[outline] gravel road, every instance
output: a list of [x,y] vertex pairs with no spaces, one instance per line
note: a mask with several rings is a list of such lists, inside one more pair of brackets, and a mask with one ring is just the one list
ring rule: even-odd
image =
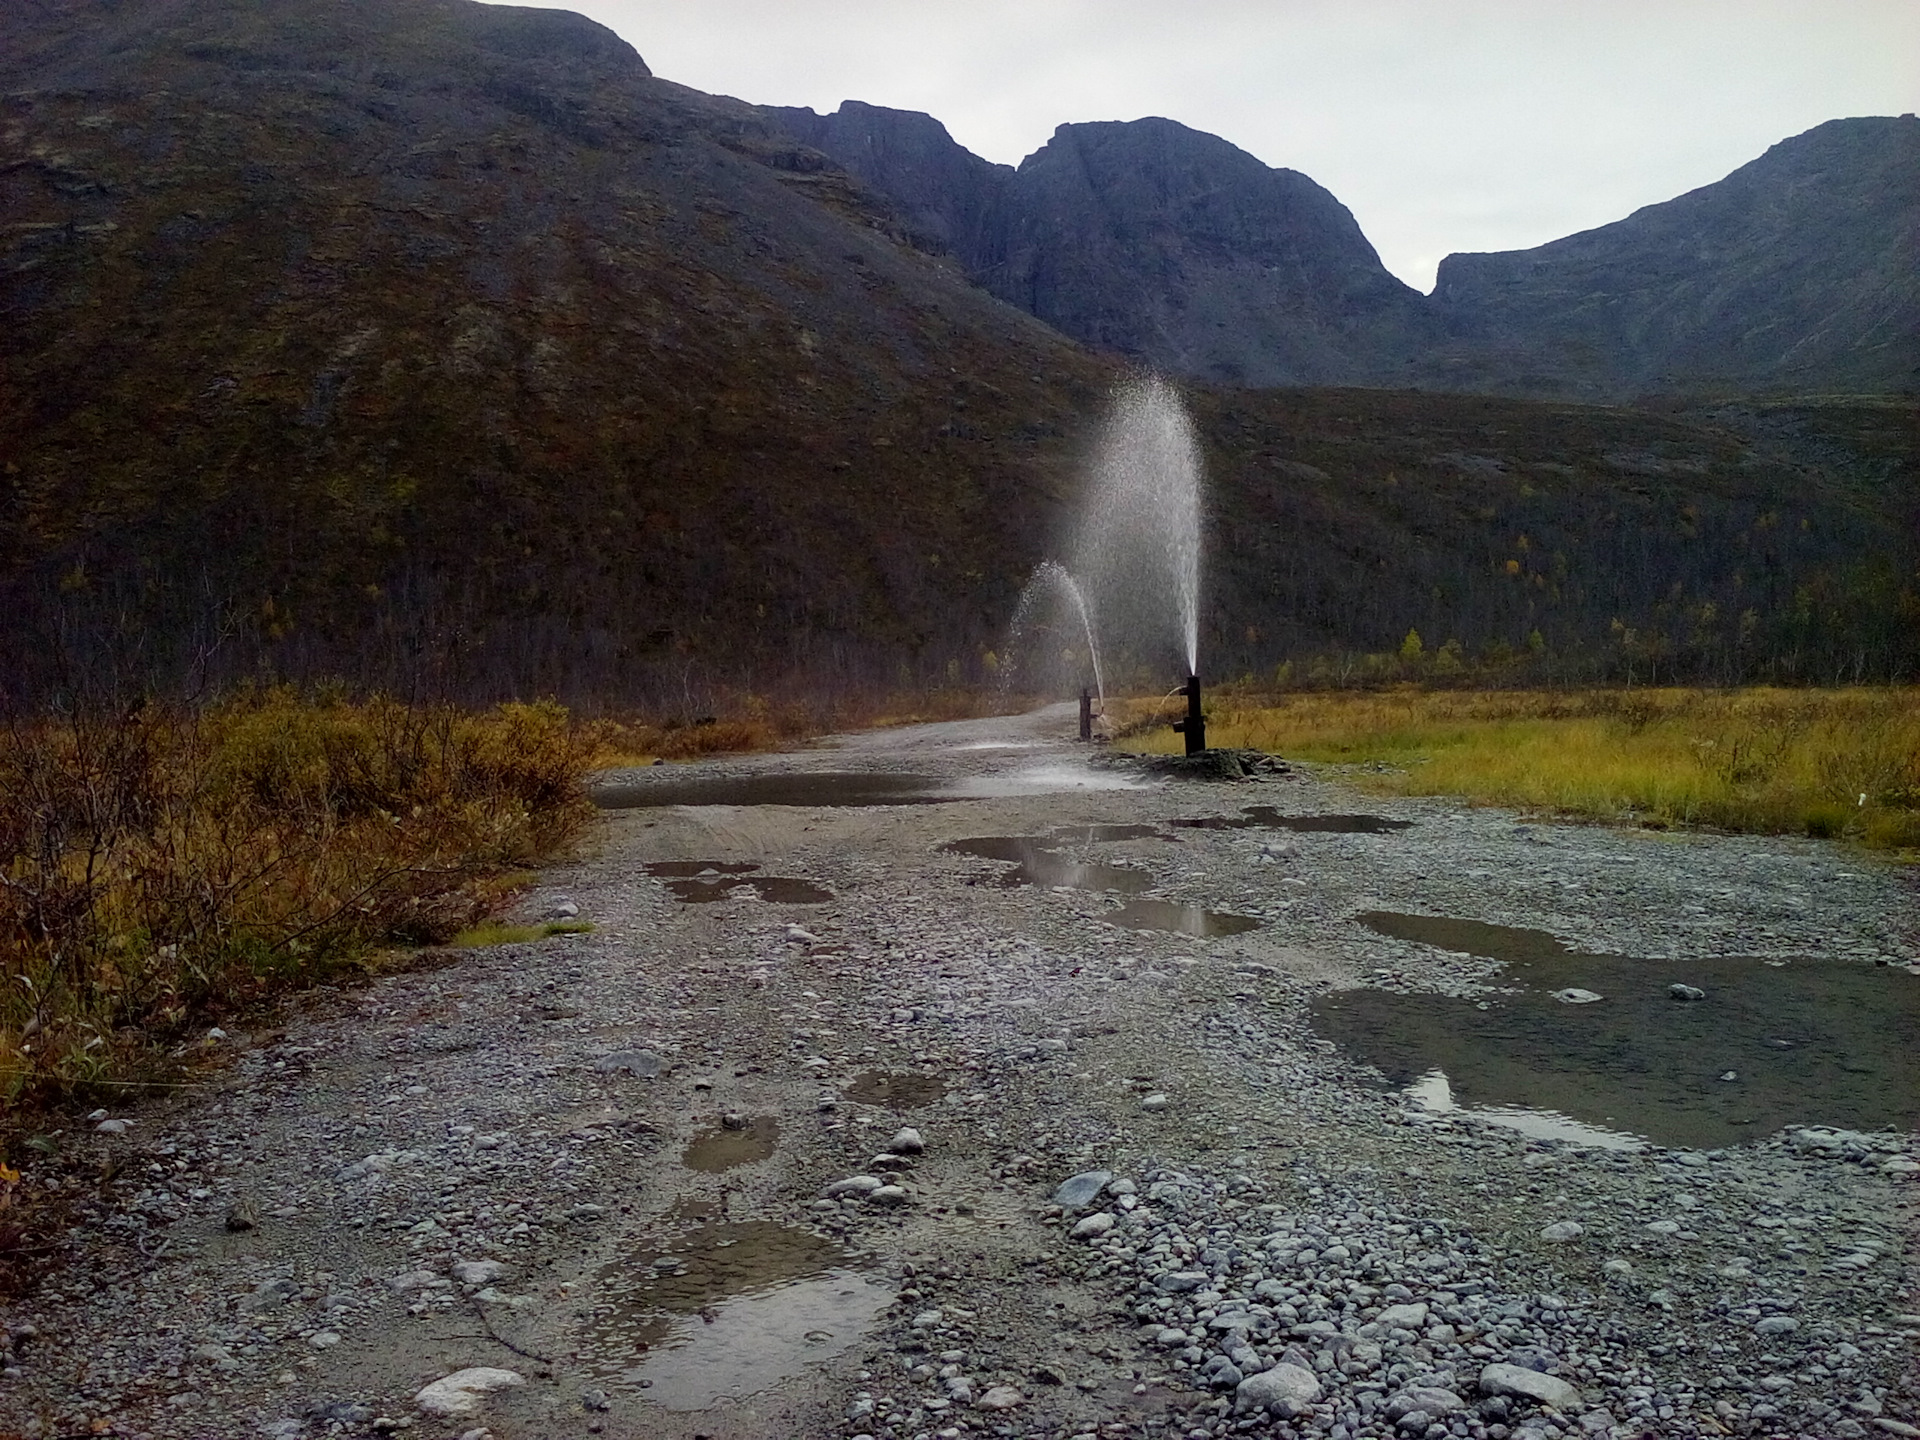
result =
[[[1087,764],[1060,711],[845,737],[816,750],[698,768],[735,777],[853,770],[934,777],[951,803],[609,809],[586,859],[549,872],[521,906],[528,919],[579,915],[592,932],[436,957],[370,986],[308,994],[270,1031],[209,1039],[233,1055],[206,1085],[58,1137],[92,1191],[66,1266],[5,1312],[0,1433],[180,1436],[682,1437],[1509,1436],[1920,1436],[1913,1135],[1903,1127],[1836,1129],[1813,1096],[1800,1123],[1722,1150],[1577,1143],[1530,1133],[1483,1109],[1435,1109],[1314,1033],[1313,1002],[1354,986],[1498,1007],[1503,966],[1374,932],[1354,917],[1383,910],[1541,929],[1582,950],[1647,957],[1828,955],[1917,988],[1912,880],[1831,844],[1545,824],[1445,801],[1377,801],[1303,768],[1254,784],[1166,781]],[[1174,820],[1239,819],[1252,803],[1292,816],[1358,813],[1414,823],[1381,833],[1174,826]],[[963,839],[1052,836],[1028,885],[1008,860],[946,848]],[[1194,923],[1190,906],[1260,923],[1209,939],[1135,923]],[[617,794],[689,778],[677,767],[607,778]]]

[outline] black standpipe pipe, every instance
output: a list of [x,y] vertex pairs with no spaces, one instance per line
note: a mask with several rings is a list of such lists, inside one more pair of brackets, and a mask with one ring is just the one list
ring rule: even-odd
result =
[[1079,739],[1083,742],[1092,742],[1092,696],[1089,688],[1083,687],[1079,699]]
[[1188,703],[1186,716],[1184,720],[1174,722],[1173,728],[1185,736],[1185,753],[1190,756],[1197,755],[1205,751],[1207,747],[1202,702],[1201,683],[1197,675],[1190,675],[1178,692],[1186,695]]

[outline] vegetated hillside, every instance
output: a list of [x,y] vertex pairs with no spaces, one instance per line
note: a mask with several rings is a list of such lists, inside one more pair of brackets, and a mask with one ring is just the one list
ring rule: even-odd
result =
[[[201,658],[218,678],[260,673],[430,687],[470,698],[526,692],[698,705],[713,682],[814,687],[982,678],[1029,569],[1060,543],[1115,366],[966,282],[912,206],[891,201],[754,110],[655,79],[625,42],[576,15],[419,0],[34,0],[14,6],[0,46],[0,677],[15,696],[107,672],[174,683]],[[1590,670],[1635,659],[1654,633],[1685,663],[1753,673],[1823,674],[1859,650],[1864,674],[1911,663],[1915,624],[1897,620],[1915,533],[1886,498],[1913,494],[1911,413],[1866,421],[1860,406],[1697,417],[1386,392],[1195,392],[1214,475],[1207,589],[1211,656],[1237,669],[1310,648],[1375,649],[1418,624],[1434,644],[1542,646]],[[1608,650],[1615,618],[1636,637]]]
[[[1463,665],[1572,678],[1840,681],[1920,674],[1920,406],[1906,399],[1758,402],[1660,410],[1419,393],[1199,391],[1193,399],[1215,474],[1207,644],[1217,674],[1261,669],[1276,654],[1321,656],[1335,678],[1362,678],[1417,628],[1426,654],[1414,674],[1458,673]],[[1451,640],[1459,649],[1445,662],[1434,654]]]
[[889,211],[745,108],[659,81],[612,32],[566,13],[394,0],[134,0],[116,6],[38,0],[11,8],[0,66],[0,284],[0,557],[15,618],[84,606],[126,618],[148,650],[189,644],[223,603],[285,673],[410,671],[415,651],[453,655],[472,684],[618,686],[651,664],[683,676],[688,658],[859,671],[998,629],[1070,472],[1063,425],[1096,410],[1108,373],[1063,338],[900,242]]
[[1423,297],[1388,274],[1345,206],[1303,174],[1269,167],[1223,140],[1162,119],[1063,127],[1015,171],[971,156],[931,117],[850,102],[828,117],[803,109],[768,109],[780,125],[899,203],[928,242],[946,246],[980,284],[1079,340],[1193,379],[1238,384],[1416,385],[1453,391],[1617,400],[1658,393],[1914,392],[1920,389],[1920,122],[1911,117],[1837,120],[1782,143],[1724,180],[1602,228],[1517,253],[1448,256],[1433,297]]
[[1835,120],[1778,144],[1722,180],[1619,221],[1526,251],[1451,255],[1441,263],[1435,295],[1465,345],[1454,354],[1454,381],[1470,388],[1611,398],[1661,392],[1843,391],[1913,393],[1920,389],[1920,119],[1910,116]]

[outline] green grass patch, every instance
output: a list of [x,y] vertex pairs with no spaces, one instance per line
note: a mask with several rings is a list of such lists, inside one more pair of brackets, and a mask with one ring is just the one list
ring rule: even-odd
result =
[[[1464,796],[1477,801],[1604,820],[1849,839],[1875,849],[1900,850],[1920,845],[1920,690],[1908,687],[1825,690],[1630,690],[1490,692],[1425,691],[1408,689],[1273,696],[1222,694],[1210,705],[1209,738],[1215,745],[1254,748],[1312,762],[1356,766],[1355,782],[1380,794]],[[1167,753],[1179,743],[1156,712],[1136,704],[1120,727],[1123,745]]]
[[449,943],[457,948],[477,948],[497,945],[530,942],[558,935],[590,933],[594,928],[590,922],[575,920],[552,921],[534,925],[518,925],[492,920],[485,920],[454,935]]

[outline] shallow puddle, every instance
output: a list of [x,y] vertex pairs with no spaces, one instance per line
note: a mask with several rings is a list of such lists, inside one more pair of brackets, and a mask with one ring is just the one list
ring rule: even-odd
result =
[[634,1390],[652,1403],[677,1411],[702,1410],[764,1390],[850,1348],[892,1299],[892,1287],[850,1268],[851,1257],[828,1240],[798,1229],[765,1222],[702,1225],[651,1253],[607,1266],[597,1275],[576,1349],[585,1367],[606,1385]]
[[716,1173],[769,1158],[776,1151],[780,1130],[777,1117],[755,1117],[740,1129],[728,1129],[723,1124],[698,1133],[683,1151],[682,1166],[691,1170],[706,1173]]
[[1209,817],[1171,822],[1175,827],[1203,829],[1262,829],[1283,830],[1299,833],[1329,833],[1378,835],[1395,833],[1412,827],[1414,822],[1360,814],[1283,815],[1270,806],[1243,807],[1241,817]]
[[599,808],[612,809],[669,806],[762,806],[847,807],[933,803],[946,797],[938,793],[941,783],[937,777],[914,774],[846,772],[804,772],[738,776],[650,777],[596,786],[592,795]]
[[1143,824],[1097,824],[1093,825],[1061,827],[1049,832],[1048,838],[1051,843],[1062,845],[1080,845],[1117,842],[1147,838],[1154,838],[1174,843],[1174,837],[1166,834],[1158,826]]
[[833,892],[807,879],[794,879],[790,876],[755,876],[756,864],[723,864],[718,860],[657,860],[645,868],[650,876],[661,876],[673,896],[690,904],[711,904],[716,900],[743,900],[750,896],[779,904],[824,904],[833,898]]
[[903,1110],[921,1107],[939,1099],[946,1093],[946,1083],[938,1077],[914,1072],[882,1071],[866,1071],[855,1077],[844,1092],[847,1099],[856,1103]]
[[1152,887],[1154,877],[1143,871],[1072,860],[1058,851],[1053,840],[1034,837],[982,837],[956,841],[942,847],[947,852],[1012,863],[1017,867],[1005,875],[999,883],[1010,888],[1024,885],[1055,886],[1109,893],[1138,894]]
[[[1454,1102],[1469,1108],[1518,1107],[1673,1146],[1714,1148],[1763,1137],[1791,1124],[1818,1124],[1863,1129],[1920,1122],[1920,982],[1903,971],[1829,959],[1802,958],[1786,963],[1737,957],[1661,961],[1578,951],[1548,933],[1453,919],[1376,912],[1358,918],[1378,933],[1509,963],[1495,983],[1520,989],[1475,1000],[1357,988],[1324,996],[1313,1005],[1319,1031],[1402,1086],[1437,1069],[1443,1072]],[[1555,993],[1575,989],[1600,995],[1594,1003],[1566,1004]],[[1705,992],[1702,1000],[1675,999],[1668,988],[1678,983]]]
[[[953,842],[944,847],[946,851],[1013,863],[1016,867],[999,881],[1006,888],[1027,885],[1052,886],[1139,897],[1156,883],[1149,872],[1074,860],[1055,847],[1079,837],[1110,830],[1109,839],[1135,839],[1160,833],[1152,826],[1114,826],[1106,827],[1070,827],[1042,837],[982,837]],[[1207,910],[1198,906],[1135,897],[1118,910],[1099,917],[1126,928],[1168,932],[1214,939],[1255,929],[1262,923],[1249,917]]]
[[1072,792],[1146,789],[1141,781],[1117,772],[1095,770],[1080,764],[1042,764],[991,774],[948,780],[921,774],[854,772],[786,772],[742,776],[647,774],[599,784],[590,790],[594,803],[603,810],[676,806],[752,806],[847,807],[913,805]]
[[1118,910],[1100,917],[1115,924],[1132,929],[1160,931],[1205,938],[1216,938],[1242,933],[1258,928],[1261,922],[1252,918],[1226,912],[1213,912],[1196,905],[1174,903],[1148,899],[1133,899]]

